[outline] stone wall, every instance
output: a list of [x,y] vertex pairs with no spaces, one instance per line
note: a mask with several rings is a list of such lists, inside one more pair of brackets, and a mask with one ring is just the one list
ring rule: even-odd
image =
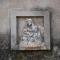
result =
[[[29,58],[31,58],[32,54],[33,56],[34,57],[31,59],[35,60],[34,58],[35,58],[34,56],[36,56],[36,59],[37,60],[39,60],[39,59],[44,57],[44,53],[46,56],[48,56],[48,54],[51,58],[50,54],[51,55],[55,57],[55,55],[58,55],[59,57],[60,53],[59,55],[60,51],[59,52],[60,48],[59,44],[60,46],[60,40],[59,42],[60,38],[60,0],[0,0],[0,49],[8,49],[9,53],[11,53],[10,49],[9,51],[10,45],[10,24],[9,13],[9,9],[17,8],[18,9],[19,8],[21,10],[40,10],[41,8],[50,10],[51,14],[51,18],[50,16],[51,22],[51,35],[52,49],[51,51],[38,51],[29,52],[31,51],[24,53],[26,52],[22,53],[24,52],[21,53],[23,56],[24,57],[26,53],[26,56]],[[18,53],[18,51],[13,52],[15,53],[12,52],[12,56],[14,54],[15,57],[15,54],[19,56],[20,56]],[[36,52],[38,52],[39,53],[37,57]],[[2,52],[1,56],[4,55]],[[46,55],[47,52],[49,53]],[[4,50],[5,52],[7,51],[5,50]],[[1,60],[3,60],[2,57]],[[5,55],[4,57],[6,57]],[[48,57],[47,58],[48,60]]]

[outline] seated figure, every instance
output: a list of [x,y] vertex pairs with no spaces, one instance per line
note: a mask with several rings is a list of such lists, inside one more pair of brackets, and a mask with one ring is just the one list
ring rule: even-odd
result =
[[[38,26],[34,23],[32,19],[28,19],[25,21],[26,23],[25,27],[24,25],[23,33],[21,39],[20,46],[23,47],[35,47],[39,46],[40,47],[41,46],[43,42],[41,41],[43,41],[42,34],[44,32],[40,32],[43,31],[44,30],[43,27],[41,27],[39,24]],[[42,30],[40,29],[42,28]]]
[[28,19],[27,21],[26,19],[26,24],[23,31],[22,40],[25,40],[29,42],[42,41],[41,33],[39,29],[39,26],[35,25],[33,21],[31,20],[33,19]]

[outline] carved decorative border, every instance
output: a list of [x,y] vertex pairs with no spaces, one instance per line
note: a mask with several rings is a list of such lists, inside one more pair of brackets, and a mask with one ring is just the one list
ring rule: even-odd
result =
[[13,50],[17,50],[16,45],[17,33],[17,26],[16,28],[17,24],[16,17],[19,16],[44,16],[44,39],[47,45],[48,45],[48,49],[46,50],[50,50],[50,22],[49,15],[49,11],[21,11],[18,9],[14,10],[16,9],[13,9],[8,12],[10,12],[10,16],[8,17],[10,17],[11,25],[11,49]]

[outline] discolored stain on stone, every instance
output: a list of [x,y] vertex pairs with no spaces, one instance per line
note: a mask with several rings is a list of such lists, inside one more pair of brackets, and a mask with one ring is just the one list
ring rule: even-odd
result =
[[0,49],[9,49],[9,35],[7,34],[0,34]]

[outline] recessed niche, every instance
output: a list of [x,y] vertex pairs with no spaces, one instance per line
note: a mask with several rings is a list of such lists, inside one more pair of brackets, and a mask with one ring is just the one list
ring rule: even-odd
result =
[[17,33],[18,31],[17,36],[17,45],[19,45],[19,49],[30,50],[44,49],[48,48],[44,45],[46,45],[44,41],[44,26],[43,17],[38,17],[34,16],[36,17],[18,17],[17,20]]

